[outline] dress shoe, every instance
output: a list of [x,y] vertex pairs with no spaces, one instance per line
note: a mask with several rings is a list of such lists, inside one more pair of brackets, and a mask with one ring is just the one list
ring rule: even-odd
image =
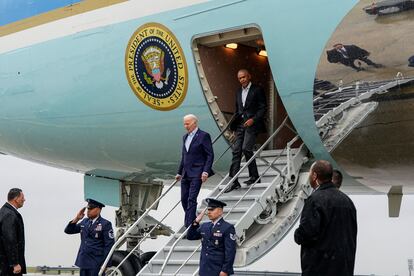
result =
[[233,184],[224,191],[224,193],[228,193],[232,191],[233,190],[235,190],[241,188],[241,186],[239,182],[234,182]]
[[[248,180],[243,182],[246,183],[244,184],[250,185],[256,182],[257,178],[251,178]],[[257,183],[261,183],[261,180],[258,180]]]

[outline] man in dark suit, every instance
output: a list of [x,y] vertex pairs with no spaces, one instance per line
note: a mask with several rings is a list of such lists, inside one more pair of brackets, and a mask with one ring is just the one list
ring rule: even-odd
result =
[[309,181],[314,191],[305,201],[299,225],[294,234],[295,242],[301,246],[301,264],[303,276],[324,275],[353,276],[354,269],[357,237],[357,219],[355,206],[350,198],[335,187],[331,180],[333,171],[330,162],[323,160],[315,162],[311,167],[309,177]]
[[[88,205],[80,210],[72,221],[69,222],[64,231],[66,234],[75,234],[80,233],[81,237],[81,243],[75,264],[80,268],[80,276],[97,276],[103,263],[114,243],[114,235],[111,223],[100,216],[101,210],[105,205],[93,199],[87,199]],[[83,219],[85,210],[87,208],[87,218]]]
[[201,187],[201,184],[206,181],[208,177],[213,175],[212,166],[214,158],[214,154],[210,135],[198,128],[198,120],[196,116],[192,114],[184,115],[184,127],[187,132],[183,138],[182,156],[179,168],[176,176],[176,180],[181,180],[181,201],[185,214],[184,224],[187,227],[193,222],[196,217],[197,198]]
[[202,276],[226,276],[234,274],[233,267],[236,251],[236,238],[234,226],[223,219],[223,207],[227,205],[223,202],[212,198],[207,198],[206,201],[208,205],[208,216],[211,222],[203,223],[200,227],[200,223],[205,213],[201,213],[193,222],[188,232],[187,237],[190,240],[202,239],[202,247],[200,256],[199,275]]
[[[257,134],[265,131],[265,127],[264,118],[266,110],[266,98],[263,89],[259,86],[251,83],[251,74],[245,69],[243,69],[238,71],[237,77],[242,87],[236,92],[236,111],[235,118],[231,125],[231,129],[236,132],[236,140],[233,149],[233,155],[232,162],[228,176],[232,177],[239,171],[243,152],[247,162],[252,156]],[[245,182],[248,186],[253,183],[259,178],[259,176],[255,160],[253,160],[248,167],[250,179]],[[233,190],[241,187],[237,179],[225,192],[229,192]]]
[[378,68],[383,67],[381,64],[378,64],[370,60],[368,57],[370,54],[369,52],[355,45],[344,45],[341,43],[337,43],[333,45],[333,49],[327,51],[327,58],[330,63],[341,63],[346,66],[348,66],[358,71],[365,70],[360,66],[355,66],[355,60],[360,60],[364,62],[368,65]]
[[26,274],[26,266],[24,254],[25,248],[24,223],[22,217],[18,211],[19,208],[23,207],[25,200],[22,190],[18,188],[12,188],[8,194],[7,201],[0,210],[0,276],[13,275],[19,275]]

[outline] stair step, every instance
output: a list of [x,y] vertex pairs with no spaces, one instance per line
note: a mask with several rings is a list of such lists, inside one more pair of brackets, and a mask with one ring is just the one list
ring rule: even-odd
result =
[[[168,261],[168,265],[177,265],[181,266],[184,263],[185,259],[183,260],[171,259]],[[193,266],[197,266],[199,265],[199,261],[197,260],[189,260],[186,264],[186,265]],[[156,259],[151,261],[151,263],[154,265],[162,265],[164,264],[164,260],[158,260]]]
[[[234,191],[227,193],[219,197],[219,199],[227,203],[229,201],[237,201],[242,197],[241,195],[237,195],[233,194]],[[244,200],[252,200],[252,201],[256,200],[257,196],[247,194],[243,199]]]
[[[276,176],[280,174],[276,171],[272,169],[269,169],[266,173],[261,179],[271,177],[270,179],[274,179],[275,175]],[[239,178],[249,178],[249,174],[247,168],[245,173],[244,171],[240,173]],[[259,169],[259,176],[262,172],[263,173],[264,170],[260,171]],[[262,182],[266,181],[267,182],[266,180],[262,180]]]
[[[257,166],[263,166],[271,164],[273,161],[273,165],[285,165],[287,161],[286,162],[287,158],[286,156],[281,156],[275,161],[274,162],[275,157],[266,157],[256,158],[256,162]],[[243,166],[248,162],[241,162],[241,167]],[[261,160],[261,158],[269,162],[267,164],[265,161]]]
[[[283,151],[283,154],[282,152],[281,156],[285,156],[287,155],[286,150],[264,150],[266,151],[261,152],[260,156],[263,157],[273,157],[277,156]],[[298,152],[298,149],[296,148],[292,148],[291,151],[294,155],[295,154]]]
[[[198,246],[198,245],[193,247],[191,246],[176,246],[174,249],[174,251],[181,252],[193,252]],[[166,246],[162,249],[165,251],[169,251],[171,248],[171,246]],[[197,251],[201,251],[201,247],[197,249]]]
[[[286,166],[286,164],[284,163],[282,164],[273,164],[272,167],[268,168],[270,166],[268,165],[257,166],[258,171],[259,175],[266,171],[266,173],[273,172],[277,172],[277,170],[282,171]],[[248,172],[248,167],[247,167],[241,172]],[[241,166],[240,168],[242,168]]]
[[[224,217],[227,222],[236,226],[236,232],[238,233],[246,230],[250,230],[250,236],[255,235],[257,230],[262,230],[254,222],[254,218],[258,216],[262,211],[262,207],[258,203],[264,201],[263,195],[275,195],[274,186],[284,181],[279,172],[287,167],[287,150],[269,150],[261,153],[261,157],[256,159],[256,163],[260,174],[267,170],[261,178],[262,183],[258,183],[252,186],[248,186],[242,182],[250,178],[247,167],[239,176],[240,188],[229,193],[223,193],[217,199],[224,201],[227,205],[224,209]],[[198,270],[201,251],[200,240],[188,240],[184,238],[177,240],[185,230],[184,226],[170,237],[172,238],[166,244],[145,267],[139,275],[146,276],[154,276],[159,274],[167,256],[171,253],[170,258],[162,274],[163,276],[178,275],[186,276],[191,275]],[[227,183],[224,183],[213,190],[209,197],[214,197],[223,191]],[[205,209],[206,203],[202,202],[197,208],[197,212],[201,212]],[[210,222],[208,216],[204,216],[201,223]],[[187,259],[189,259],[185,266],[182,267],[178,273],[177,271]],[[267,162],[274,162],[274,170]],[[296,154],[299,149],[292,149],[292,154]],[[254,245],[256,240],[249,241]],[[246,164],[245,161],[242,166]],[[269,231],[265,229],[262,231]],[[174,248],[171,247],[176,244]]]
[[[238,206],[234,208],[231,212],[234,213],[244,213],[249,210],[250,206],[247,206],[241,207]],[[224,207],[224,217],[228,212],[228,210],[229,212],[231,208],[227,208],[227,207],[228,206]],[[205,209],[197,209],[198,214],[199,213]]]
[[[172,260],[185,260],[187,259],[192,255],[190,259],[191,260],[195,261],[199,261],[200,257],[201,249],[194,252],[195,248],[190,251],[178,251],[174,250],[171,255],[170,258]],[[159,255],[158,254],[154,260],[164,261],[167,256],[168,256],[169,252],[169,250],[165,250],[164,248],[163,253],[162,251]],[[171,248],[169,245],[168,248]]]
[[[252,190],[265,189],[270,185],[272,184],[270,183],[256,183],[252,188]],[[251,187],[253,185],[249,185],[242,183],[241,182],[241,186],[240,190],[244,190],[245,191]],[[225,185],[220,185],[219,188],[219,190],[221,190],[227,186]]]
[[[191,261],[184,266],[176,275],[179,276],[187,274],[191,274],[192,275],[199,267],[199,262],[198,260],[196,261]],[[181,266],[185,260],[181,260],[177,261],[173,262],[169,261],[164,270],[162,274],[163,276],[169,274],[174,275],[174,274]],[[153,274],[151,275],[158,275],[162,267],[164,261],[163,261],[159,263],[152,263],[152,268],[151,270]],[[144,274],[140,274],[138,275],[142,275]]]

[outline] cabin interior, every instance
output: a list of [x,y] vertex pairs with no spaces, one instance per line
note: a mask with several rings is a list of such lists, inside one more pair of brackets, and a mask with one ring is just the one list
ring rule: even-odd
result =
[[[252,82],[263,87],[265,92],[267,101],[266,122],[267,132],[259,135],[257,141],[257,148],[278,128],[288,114],[278,93],[274,80],[278,76],[273,76],[271,69],[268,62],[265,42],[259,28],[253,26],[243,28],[225,31],[198,37],[193,40],[193,51],[197,66],[200,81],[203,87],[205,97],[216,120],[220,128],[224,129],[235,112],[236,93],[240,87],[237,77],[237,72],[241,69],[247,69],[250,73],[252,77]],[[285,148],[287,143],[295,136],[294,132],[285,127],[279,133],[272,143],[267,149],[280,149]],[[294,129],[289,120],[288,124]],[[229,139],[230,135],[224,135]]]

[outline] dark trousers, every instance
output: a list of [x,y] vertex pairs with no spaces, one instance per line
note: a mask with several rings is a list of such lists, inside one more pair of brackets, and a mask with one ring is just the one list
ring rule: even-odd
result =
[[192,224],[196,217],[197,199],[201,186],[202,182],[201,180],[201,176],[196,178],[189,178],[184,176],[181,181],[181,200],[182,206],[185,212],[184,224],[187,227]]
[[100,268],[99,266],[99,268],[87,269],[82,269],[81,267],[80,272],[80,276],[98,276]]
[[[355,59],[345,58],[344,58],[340,61],[343,65],[348,66],[356,70],[361,70],[355,64]],[[376,66],[378,65],[366,57],[362,57],[357,59],[360,60],[364,62],[368,65],[372,66]]]
[[[232,177],[236,175],[240,168],[241,161],[243,153],[247,162],[253,155],[253,151],[256,140],[257,133],[254,129],[250,128],[246,128],[241,124],[237,127],[236,134],[236,140],[233,146],[233,154],[231,168],[230,166],[229,176]],[[248,165],[249,175],[252,178],[258,178],[259,176],[255,159]]]

